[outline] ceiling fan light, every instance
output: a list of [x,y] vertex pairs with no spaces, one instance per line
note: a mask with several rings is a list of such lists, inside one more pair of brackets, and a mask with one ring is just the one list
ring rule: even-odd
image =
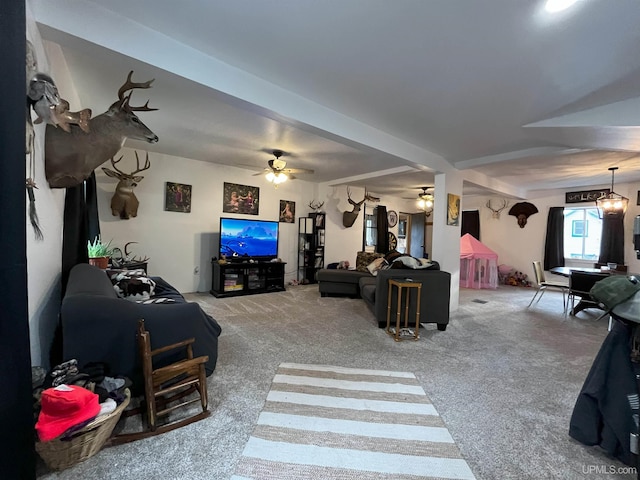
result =
[[275,176],[276,175],[272,172],[268,172],[266,175],[266,177],[267,181],[272,182],[274,182]]

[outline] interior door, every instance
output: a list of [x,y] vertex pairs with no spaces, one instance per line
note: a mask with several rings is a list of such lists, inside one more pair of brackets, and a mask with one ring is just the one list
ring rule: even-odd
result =
[[425,219],[426,221],[425,212],[411,214],[410,229],[409,253],[412,257],[421,258],[425,258]]

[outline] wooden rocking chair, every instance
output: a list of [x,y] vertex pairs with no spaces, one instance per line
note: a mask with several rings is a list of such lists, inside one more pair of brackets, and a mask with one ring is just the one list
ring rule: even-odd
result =
[[[112,438],[110,444],[115,445],[129,442],[170,431],[203,419],[209,416],[205,364],[208,360],[208,356],[193,357],[193,350],[192,345],[196,339],[192,338],[177,343],[152,350],[150,334],[145,328],[144,320],[140,319],[138,325],[138,330],[137,334],[142,363],[144,383],[144,391],[148,428],[141,432],[120,434]],[[202,407],[202,412],[158,426],[157,420],[159,416],[165,415],[174,410],[199,401]],[[170,365],[153,369],[153,356],[179,348],[186,348],[186,358]],[[199,393],[199,398],[184,401],[171,406],[167,406],[196,391]],[[131,413],[140,413],[138,409]]]

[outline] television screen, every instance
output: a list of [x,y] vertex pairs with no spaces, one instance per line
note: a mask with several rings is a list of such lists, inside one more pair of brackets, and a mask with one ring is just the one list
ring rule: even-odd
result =
[[228,258],[233,257],[246,257],[254,259],[269,260],[278,257],[278,233],[279,221],[273,221],[255,220],[231,218],[220,218],[220,247],[219,252],[220,256],[224,255]]

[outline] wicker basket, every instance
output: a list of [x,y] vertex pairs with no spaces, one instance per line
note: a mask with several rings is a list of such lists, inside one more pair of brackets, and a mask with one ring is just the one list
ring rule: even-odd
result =
[[130,399],[130,391],[125,389],[125,399],[112,413],[97,418],[77,432],[71,440],[64,441],[59,438],[45,442],[37,441],[35,446],[38,453],[50,469],[57,470],[62,470],[83,461],[97,453],[103,446],[110,436],[122,413],[129,403]]

